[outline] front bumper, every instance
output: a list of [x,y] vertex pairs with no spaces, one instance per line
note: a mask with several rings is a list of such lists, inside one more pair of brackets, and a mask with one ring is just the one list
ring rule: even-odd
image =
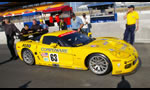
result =
[[123,65],[122,69],[118,70],[119,71],[115,70],[112,72],[112,75],[129,75],[133,74],[137,72],[141,66],[142,63],[140,58],[137,58],[137,59],[136,63],[133,64],[132,62],[132,66],[130,68],[126,69],[125,70],[125,65]]

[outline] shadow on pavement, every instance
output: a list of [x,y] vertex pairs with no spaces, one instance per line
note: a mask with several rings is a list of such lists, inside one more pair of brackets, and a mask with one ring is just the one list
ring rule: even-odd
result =
[[6,60],[2,62],[0,62],[0,65],[2,65],[9,62],[14,61],[12,60],[8,59],[10,60]]
[[[7,60],[2,61],[4,62],[0,62],[0,65],[2,65],[9,62],[14,61],[13,59],[9,59]],[[15,61],[19,59],[19,56],[17,56],[15,60]]]
[[130,83],[126,80],[125,81],[125,76],[121,76],[121,81],[118,83],[117,88],[131,88],[131,87]]
[[29,84],[33,81],[28,81],[28,82],[21,86],[18,87],[20,88],[28,88]]

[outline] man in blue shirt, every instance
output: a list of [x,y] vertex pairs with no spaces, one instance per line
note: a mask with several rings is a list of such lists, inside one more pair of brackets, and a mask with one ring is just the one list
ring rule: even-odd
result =
[[48,25],[43,23],[43,22],[42,18],[40,21],[40,25],[42,28],[42,30],[43,34],[48,33]]
[[77,16],[73,13],[71,21],[72,29],[73,30],[80,32],[82,27],[84,26],[82,19],[78,18],[80,17],[75,17]]

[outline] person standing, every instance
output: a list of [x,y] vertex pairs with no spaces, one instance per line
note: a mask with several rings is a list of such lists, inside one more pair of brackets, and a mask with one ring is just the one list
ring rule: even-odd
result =
[[62,30],[67,30],[67,24],[65,23],[63,18],[61,18],[59,24],[58,22],[59,27],[59,31]]
[[25,25],[23,29],[22,27],[21,34],[20,32],[21,36],[20,39],[21,37],[21,41],[24,40],[28,40],[29,38],[29,36],[26,37],[22,36],[33,32],[31,31],[33,30],[29,29],[29,27],[26,23]]
[[29,29],[29,27],[26,23],[23,29],[22,27],[21,34],[23,35],[27,34],[32,33],[31,29]]
[[31,28],[33,31],[34,32],[40,32],[42,28],[39,24],[38,24],[36,19],[33,19],[33,24]]
[[14,37],[16,34],[17,33],[21,34],[20,33],[20,32],[17,28],[13,23],[11,23],[9,19],[5,19],[5,23],[4,28],[7,40],[7,45],[11,54],[12,58],[11,56],[10,60],[16,60],[18,58],[15,52],[14,43],[15,40]]
[[46,23],[45,25],[42,19],[40,21],[40,25],[42,28],[42,34],[48,33],[48,25]]
[[83,33],[84,31],[87,36],[88,36],[89,32],[90,34],[90,29],[89,25],[90,23],[90,19],[86,17],[86,14],[84,13],[81,15],[84,17],[81,18],[83,22],[84,25],[82,29],[83,29]]
[[84,25],[82,19],[78,17],[76,17],[76,16],[73,12],[71,22],[72,30],[79,31],[77,32],[82,32],[82,30],[81,30]]
[[[138,12],[135,11],[135,9],[134,5],[130,5],[128,8],[128,11],[124,17],[124,19],[127,19],[126,29],[124,34],[124,38],[123,39],[133,45],[134,44],[135,36],[135,31],[138,31],[139,27],[139,16]],[[129,38],[129,42],[128,40]]]
[[58,25],[60,21],[59,15],[57,14],[56,14],[55,19],[57,23]]
[[[35,19],[33,19],[33,24],[31,28],[31,29],[33,32],[33,33],[37,32],[41,32],[42,27],[38,24],[37,25],[37,20]],[[32,36],[36,37],[40,35],[41,34],[35,34]]]
[[49,24],[50,26],[54,26],[54,22],[53,17],[51,14],[49,17]]

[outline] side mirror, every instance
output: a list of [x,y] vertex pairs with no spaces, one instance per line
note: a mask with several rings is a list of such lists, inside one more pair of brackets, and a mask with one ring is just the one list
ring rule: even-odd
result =
[[60,44],[55,43],[51,43],[50,46],[51,47],[55,48],[60,46],[58,45]]

